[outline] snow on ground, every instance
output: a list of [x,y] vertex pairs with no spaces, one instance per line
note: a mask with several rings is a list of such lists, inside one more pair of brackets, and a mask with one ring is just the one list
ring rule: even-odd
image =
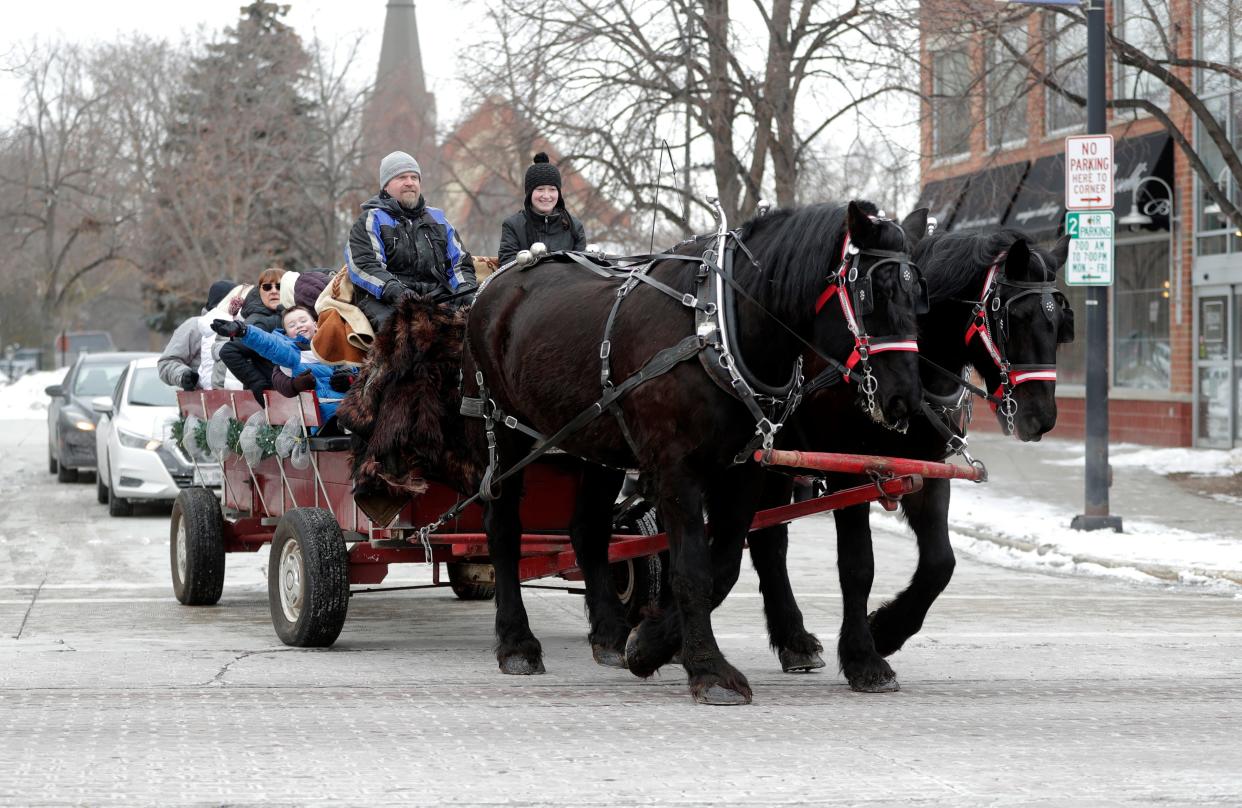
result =
[[[1208,476],[1227,476],[1242,473],[1242,448],[1226,450],[1183,448],[1155,448],[1139,446],[1132,444],[1117,444],[1110,446],[1109,463],[1115,467],[1144,467],[1157,474],[1190,473]],[[1086,461],[1084,453],[1065,459],[1044,461],[1050,464],[1069,467],[1082,467]]]
[[38,372],[25,375],[12,384],[0,388],[0,420],[45,420],[50,400],[44,391],[45,387],[61,383],[68,369],[62,369]]
[[[1105,576],[1147,583],[1197,585],[1242,596],[1242,544],[1226,537],[1171,528],[1148,522],[1126,520],[1124,534],[1106,530],[1082,531],[1069,528],[1074,511],[1036,500],[1009,496],[999,497],[985,486],[955,486],[950,514],[951,539],[955,549],[982,560],[1005,566],[1055,572]],[[872,510],[875,526],[898,531],[904,528],[902,519]]]

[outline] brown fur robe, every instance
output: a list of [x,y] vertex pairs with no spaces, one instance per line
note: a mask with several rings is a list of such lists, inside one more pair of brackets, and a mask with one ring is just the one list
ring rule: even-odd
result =
[[463,418],[459,413],[461,394],[459,381],[467,310],[438,305],[427,298],[403,298],[379,334],[355,384],[337,410],[338,421],[352,432],[354,497],[366,512],[394,513],[392,506],[426,490],[428,480],[445,483],[468,495],[475,489],[482,471],[473,462],[465,440]]

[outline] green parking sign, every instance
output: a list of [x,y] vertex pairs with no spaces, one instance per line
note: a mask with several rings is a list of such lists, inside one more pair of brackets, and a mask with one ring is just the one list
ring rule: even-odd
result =
[[1068,259],[1066,265],[1066,284],[1080,286],[1109,286],[1113,284],[1114,266],[1114,215],[1111,211],[1067,211],[1065,231],[1070,238]]

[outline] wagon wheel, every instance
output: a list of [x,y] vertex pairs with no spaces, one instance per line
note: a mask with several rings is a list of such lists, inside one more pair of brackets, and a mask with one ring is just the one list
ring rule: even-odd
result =
[[183,605],[215,605],[221,597],[225,570],[225,553],[223,537],[223,521],[219,502],[211,491],[198,486],[182,490],[174,503],[170,528],[170,562],[174,594]]
[[489,583],[484,581],[494,581],[494,569],[488,564],[476,564],[451,562],[446,564],[450,585],[453,592],[459,599],[469,601],[494,599],[495,593],[494,583]]
[[268,596],[273,626],[279,638],[287,645],[298,647],[327,647],[332,645],[342,630],[347,613],[349,597],[348,556],[342,530],[329,511],[317,508],[299,508],[287,512],[281,519],[273,536],[268,568]]
[[[669,585],[669,573],[670,569],[668,551],[663,551],[657,554],[617,562],[611,565],[615,585],[629,624],[634,627],[642,620],[646,611],[656,609],[668,602],[671,592]],[[618,533],[648,536],[662,532],[655,506],[642,502],[626,511],[617,521],[616,528]]]

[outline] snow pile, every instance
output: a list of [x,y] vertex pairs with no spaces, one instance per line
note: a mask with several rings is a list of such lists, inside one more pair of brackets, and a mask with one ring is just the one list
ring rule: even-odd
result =
[[62,383],[67,371],[62,369],[32,373],[23,376],[11,385],[0,387],[0,420],[46,420],[50,399],[43,390],[46,386]]
[[[984,486],[955,485],[950,515],[951,539],[956,550],[989,562],[1006,566],[1057,572],[1108,576],[1153,583],[1207,585],[1214,589],[1235,591],[1242,587],[1242,543],[1227,537],[1188,531],[1127,519],[1124,534],[1106,530],[1080,531],[1069,528],[1074,512],[1047,503],[1014,496],[999,497]],[[905,525],[894,516],[872,512],[877,525],[900,531]]]
[[[1155,448],[1139,447],[1132,444],[1121,444],[1110,447],[1109,464],[1115,467],[1142,467],[1159,474],[1188,473],[1209,476],[1228,476],[1242,473],[1242,448],[1230,450],[1181,448]],[[1043,461],[1053,465],[1072,467],[1082,467],[1085,463],[1085,453],[1067,459]]]

